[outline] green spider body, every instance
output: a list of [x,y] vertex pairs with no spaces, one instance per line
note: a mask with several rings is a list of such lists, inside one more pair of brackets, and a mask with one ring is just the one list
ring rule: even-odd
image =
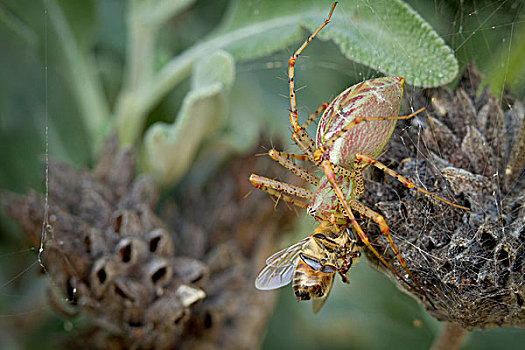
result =
[[[365,81],[350,87],[338,95],[328,106],[321,117],[317,130],[316,139],[316,147],[321,148],[332,137],[343,128],[357,118],[370,117],[392,117],[398,115],[404,90],[404,79],[397,77],[383,77]],[[338,138],[326,151],[324,156],[332,163],[343,167],[349,170],[354,170],[356,153],[363,153],[375,158],[379,156],[388,142],[396,125],[397,120],[391,120],[369,121],[357,124]],[[330,220],[332,214],[341,213],[342,208],[327,179],[324,175],[320,181],[309,204],[307,211],[319,221]],[[336,181],[348,200],[352,195],[354,186],[352,178],[336,175]],[[360,169],[364,169],[368,164],[359,164]]]
[[[425,109],[422,108],[408,115],[398,116],[404,89],[404,79],[399,77],[388,77],[373,79],[354,85],[341,93],[329,104],[322,104],[303,124],[299,124],[295,85],[295,63],[301,53],[313,39],[329,22],[338,2],[334,2],[326,19],[305,41],[288,60],[288,77],[290,104],[290,124],[292,128],[292,139],[304,154],[285,153],[272,149],[269,153],[270,157],[315,187],[315,191],[252,174],[249,179],[253,186],[269,193],[277,198],[307,210],[320,224],[318,228],[327,223],[333,226],[336,232],[351,228],[365,246],[396,276],[415,291],[426,297],[433,309],[436,308],[422,287],[412,274],[390,234],[390,229],[383,216],[357,200],[364,190],[362,170],[371,165],[393,177],[408,188],[412,188],[447,204],[465,210],[469,208],[455,204],[420,187],[376,160],[390,139],[397,120],[411,118]],[[274,289],[281,285],[273,281],[289,281],[294,264],[285,261],[289,251],[285,250],[277,259],[286,264],[278,263],[273,256],[266,261],[266,266],[258,277],[258,289]],[[373,221],[387,241],[398,262],[406,273],[407,278],[400,274],[374,247],[356,219],[356,215]],[[316,266],[296,265],[304,273],[296,284],[297,288],[306,292],[307,296],[316,296],[316,290],[309,287],[314,284],[320,287]],[[324,173],[321,179],[309,170],[294,163],[291,159],[310,162]],[[306,129],[310,123],[318,117],[323,112],[317,129],[316,142],[307,134]],[[352,255],[346,252],[343,257],[351,261]],[[414,285],[409,282],[408,278],[413,281]],[[344,267],[343,272],[349,271]]]
[[[365,81],[350,87],[337,96],[327,107],[320,119],[316,136],[316,147],[320,147],[338,131],[358,117],[392,117],[398,115],[404,90],[404,79],[397,77],[383,77]],[[330,162],[344,167],[348,169],[353,169],[355,156],[356,153],[363,153],[375,158],[380,154],[388,142],[396,124],[397,120],[384,120],[380,121],[371,121],[358,124],[343,134],[331,147],[327,152]]]

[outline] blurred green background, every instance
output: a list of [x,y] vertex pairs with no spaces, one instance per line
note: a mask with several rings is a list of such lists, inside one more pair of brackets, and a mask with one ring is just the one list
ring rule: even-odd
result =
[[[97,125],[103,135],[116,124],[97,120],[98,111],[109,116],[116,113],[117,100],[122,88],[129,85],[125,80],[130,34],[126,17],[132,2],[136,6],[142,2],[119,0],[48,1],[32,0],[0,0],[0,160],[0,189],[23,193],[27,189],[44,190],[44,166],[46,128],[49,136],[49,158],[77,167],[90,167],[94,161],[94,149],[90,123]],[[427,315],[414,300],[398,291],[390,281],[369,267],[364,258],[351,271],[351,286],[342,286],[338,281],[325,307],[318,315],[312,315],[310,303],[296,303],[290,287],[283,288],[277,310],[270,321],[264,348],[337,349],[428,349],[441,325]],[[482,1],[406,0],[452,48],[461,67],[474,61],[496,95],[500,96],[504,87],[520,98],[525,97],[525,5],[523,1]],[[280,143],[289,150],[287,59],[300,42],[294,41],[274,52],[260,57],[235,61],[235,79],[227,95],[227,121],[218,132],[208,134],[204,143],[212,143],[222,159],[253,150],[262,134],[267,143]],[[72,328],[75,324],[51,315],[44,294],[46,279],[37,277],[38,267],[33,250],[29,249],[14,225],[2,217],[0,231],[0,345],[4,348],[51,348],[49,339]],[[334,42],[318,40],[313,42],[297,65],[298,86],[303,87],[298,94],[298,103],[303,116],[354,82],[382,75],[373,69],[346,59]],[[173,57],[199,43],[220,24],[231,5],[227,0],[188,2],[179,13],[165,20],[154,46],[155,55],[150,58],[154,69],[159,69]],[[522,349],[525,342],[525,331],[517,329],[495,329],[470,333],[464,349]],[[173,122],[193,82],[186,76],[148,112],[144,129],[158,121]],[[199,145],[200,153],[190,172],[200,175],[191,181],[204,181],[215,164],[207,165],[206,148]],[[296,236],[286,237],[283,245],[296,240],[305,232],[311,232],[313,221],[304,219]],[[78,102],[82,84],[92,86],[91,94]],[[78,49],[75,56],[63,43],[68,40],[75,41]],[[63,16],[59,17],[49,11],[49,6],[58,6]],[[88,111],[92,112],[93,120],[87,122],[80,116]],[[293,7],[293,1],[281,1],[283,6]],[[303,30],[300,37],[306,37],[307,31]],[[60,31],[66,25],[70,32]],[[93,70],[83,71],[87,65]]]

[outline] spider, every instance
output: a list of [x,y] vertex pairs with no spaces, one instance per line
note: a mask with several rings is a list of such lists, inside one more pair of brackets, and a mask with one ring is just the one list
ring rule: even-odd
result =
[[[423,108],[408,115],[398,116],[404,89],[404,78],[394,76],[371,79],[352,86],[342,92],[330,103],[323,103],[307,119],[302,125],[299,124],[294,80],[295,74],[295,63],[300,54],[321,30],[329,23],[338,2],[334,2],[326,19],[307,39],[288,60],[288,74],[290,109],[289,117],[292,130],[292,139],[304,154],[284,153],[271,148],[268,154],[274,160],[315,187],[315,191],[252,174],[249,179],[253,186],[299,207],[303,208],[319,222],[329,222],[335,218],[335,223],[351,225],[364,245],[394,274],[413,289],[412,285],[391,266],[371,244],[367,236],[356,220],[354,212],[373,221],[379,226],[381,234],[386,238],[398,262],[422,294],[430,301],[424,290],[408,268],[389,232],[389,228],[383,216],[357,200],[364,190],[363,170],[371,165],[376,167],[397,180],[405,186],[416,190],[441,201],[451,206],[467,210],[468,208],[458,205],[425,190],[376,160],[388,142],[398,120],[411,118],[425,109]],[[307,169],[295,164],[292,160],[308,161],[323,172],[321,179]],[[321,113],[315,143],[305,130]]]

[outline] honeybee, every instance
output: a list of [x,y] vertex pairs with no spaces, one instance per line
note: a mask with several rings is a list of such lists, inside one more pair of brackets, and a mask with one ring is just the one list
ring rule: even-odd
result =
[[317,313],[323,306],[328,296],[332,286],[335,274],[339,274],[344,282],[348,284],[347,273],[354,260],[359,257],[360,253],[357,249],[356,240],[351,230],[347,228],[341,232],[337,226],[327,222],[321,222],[311,235],[289,247],[274,254],[266,260],[266,265],[259,274],[255,282],[256,289],[267,290],[276,289],[286,285],[291,282],[296,297],[299,301],[306,300],[312,300],[313,313]]

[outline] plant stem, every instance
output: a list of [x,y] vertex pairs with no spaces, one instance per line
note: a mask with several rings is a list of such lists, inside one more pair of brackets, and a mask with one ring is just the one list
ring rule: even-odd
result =
[[501,99],[503,91],[506,87],[517,87],[515,85],[521,80],[520,78],[524,72],[523,60],[523,56],[525,53],[525,40],[522,39],[525,34],[525,25],[521,25],[517,29],[513,23],[510,38],[508,46],[503,44],[499,54],[495,54],[493,61],[484,81],[490,88],[493,94]]
[[446,322],[442,328],[439,334],[432,345],[431,350],[455,350],[459,348],[466,334],[468,334],[467,330],[455,323],[450,322]]
[[123,89],[117,101],[116,111],[117,123],[117,130],[121,144],[136,143],[146,115],[170,90],[191,73],[193,66],[197,59],[205,57],[218,50],[223,49],[236,42],[253,36],[260,32],[266,27],[277,28],[298,21],[301,16],[284,17],[268,21],[263,24],[258,23],[214,36],[195,45],[170,61],[148,81],[133,89],[129,88]]
[[72,91],[76,98],[82,114],[82,119],[90,138],[91,144],[92,156],[101,147],[104,140],[109,129],[109,119],[110,113],[108,104],[103,95],[101,84],[97,77],[93,63],[90,56],[80,48],[65,18],[59,5],[53,0],[48,0],[48,6],[50,19],[58,37],[58,41],[62,46],[69,73],[66,75],[72,79],[71,83]]
[[166,93],[191,72],[191,66],[194,60],[186,61],[178,65],[175,74],[176,78],[170,81],[170,85],[164,90],[159,93],[151,93],[152,89],[156,86],[155,81],[156,77],[153,70],[155,51],[155,42],[159,30],[165,21],[191,4],[195,0],[186,0],[175,2],[168,0],[162,0],[146,3],[137,0],[130,2],[127,18],[127,26],[129,34],[128,49],[126,63],[126,73],[123,88],[117,100],[116,109],[116,126],[120,140],[124,145],[135,142],[139,134],[146,115],[151,109]]

